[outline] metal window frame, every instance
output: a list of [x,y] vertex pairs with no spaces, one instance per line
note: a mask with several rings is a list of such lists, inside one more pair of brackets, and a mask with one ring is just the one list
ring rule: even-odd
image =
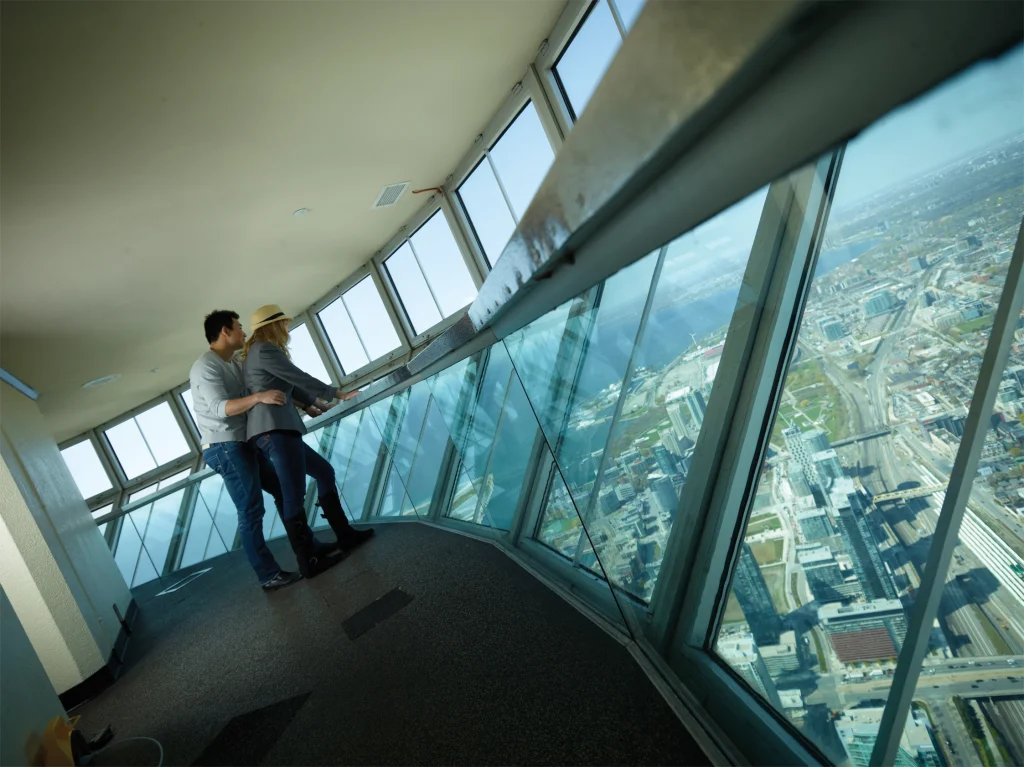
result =
[[87,441],[90,442],[106,475],[111,487],[84,500],[91,510],[113,502],[117,506],[123,487],[120,477],[111,462],[110,458],[104,450],[101,439],[95,428],[57,444],[59,452]]
[[[187,467],[194,471],[201,459],[201,452],[196,438],[188,426],[190,418],[186,411],[183,416],[184,405],[178,405],[177,398],[168,391],[94,428],[99,443],[117,477],[121,488],[127,492],[132,492],[176,473]],[[162,402],[168,405],[188,448],[188,452],[182,456],[159,466],[132,479],[128,479],[115,452],[106,435],[107,430],[133,419],[138,415],[159,406]]]
[[182,398],[184,393],[192,388],[189,380],[169,390],[176,403],[180,405],[185,421],[194,439],[198,445],[201,439],[197,424],[195,424],[189,411]]
[[[394,306],[373,259],[356,270],[336,287],[314,303],[302,313],[314,321],[317,332],[321,334],[331,361],[329,368],[336,365],[342,376],[339,383],[343,387],[364,375],[409,353],[412,347],[399,314]],[[337,300],[342,299],[345,294],[367,277],[372,280],[383,305],[391,321],[399,341],[399,346],[377,358],[371,358],[356,329],[357,339],[364,350],[369,362],[354,370],[348,372],[337,354],[320,317],[320,312]],[[357,328],[353,319],[353,328]]]
[[[484,267],[484,273],[489,272],[493,266],[487,258],[460,195],[459,190],[472,172],[484,161],[489,162],[510,213],[517,226],[520,218],[515,212],[509,200],[499,173],[490,158],[490,153],[528,104],[532,102],[554,155],[557,156],[564,141],[564,132],[535,68],[532,63],[526,69],[521,78],[512,89],[511,93],[476,139],[473,148],[463,157],[447,180],[449,201],[459,225],[466,237],[474,246],[474,254]],[[497,253],[495,260],[501,257]]]
[[[479,291],[485,275],[482,271],[475,255],[467,246],[450,205],[444,195],[435,194],[429,197],[425,205],[421,207],[377,253],[372,260],[380,274],[389,298],[398,311],[399,318],[412,348],[416,348],[439,335],[461,317],[470,304],[445,317],[427,278],[411,240],[421,228],[435,216],[440,214],[444,217],[475,288]],[[387,261],[408,241],[418,266],[430,292],[441,320],[417,334],[389,270],[385,266]]]
[[318,323],[313,322],[308,309],[295,315],[289,325],[289,332],[300,326],[306,326],[314,346],[322,362],[330,377],[329,383],[337,387],[341,379],[332,355],[328,353],[325,339],[321,337]]
[[594,5],[608,0],[569,0],[547,39],[534,63],[535,71],[542,73],[540,81],[552,107],[552,112],[563,134],[567,135],[572,129],[575,121],[570,105],[557,80],[553,70],[558,60],[575,37],[579,29],[590,13]]
[[544,53],[542,58],[538,58],[537,65],[544,73],[543,83],[553,103],[556,107],[555,111],[565,132],[569,132],[579,119],[557,71],[557,66],[563,55],[572,44],[581,28],[599,3],[607,5],[620,36],[620,47],[627,33],[620,17],[619,12],[613,0],[595,0],[582,4],[582,11],[575,9],[575,21],[568,34],[561,40],[561,45]]
[[990,425],[990,420],[1024,302],[1024,226],[1018,235],[973,394],[963,435],[957,452],[921,579],[910,614],[906,633],[870,760],[871,767],[894,763],[928,646],[933,623],[936,619],[954,549],[959,544],[958,533],[971,493],[981,453]]

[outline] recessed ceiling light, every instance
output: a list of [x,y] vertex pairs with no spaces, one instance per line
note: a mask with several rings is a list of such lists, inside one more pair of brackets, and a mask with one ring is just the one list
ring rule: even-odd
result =
[[296,217],[302,217],[308,214],[310,210],[306,208],[301,208],[294,211],[292,215]]
[[111,383],[119,379],[122,376],[119,374],[112,374],[92,380],[82,385],[82,388],[94,388]]

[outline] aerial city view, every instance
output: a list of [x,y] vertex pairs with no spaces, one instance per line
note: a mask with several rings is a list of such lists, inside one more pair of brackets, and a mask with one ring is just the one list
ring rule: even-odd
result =
[[[853,195],[843,182],[869,189],[861,171],[875,144],[848,150],[736,569],[716,646],[718,655],[832,761],[867,766],[972,398],[985,349],[1024,214],[1024,110],[1017,95],[1008,131],[974,149],[957,141],[954,128],[934,161],[868,194]],[[538,538],[570,558],[581,540],[573,500],[598,551],[586,550],[578,560],[638,600],[649,601],[710,397],[753,234],[743,254],[716,258],[713,272],[673,283],[670,300],[656,295],[648,324],[636,338],[640,349],[605,458],[599,448],[622,387],[621,378],[575,405],[569,429],[598,433],[593,455],[579,450],[572,463],[560,461]],[[1001,384],[911,712],[901,738],[899,765],[1024,765],[1024,321],[1021,317]],[[609,327],[601,341],[606,359],[614,356]],[[671,246],[660,280],[672,282]]]

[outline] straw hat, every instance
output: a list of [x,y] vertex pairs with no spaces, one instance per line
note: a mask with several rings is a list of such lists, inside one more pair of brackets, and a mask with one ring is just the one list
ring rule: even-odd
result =
[[286,315],[278,305],[274,304],[269,304],[261,307],[254,312],[250,318],[250,332],[253,332],[259,328],[272,323],[282,321],[291,321],[292,318]]

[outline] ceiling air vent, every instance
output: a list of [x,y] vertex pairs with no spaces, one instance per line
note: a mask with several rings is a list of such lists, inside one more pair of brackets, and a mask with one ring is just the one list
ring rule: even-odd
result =
[[398,202],[404,192],[411,182],[400,182],[402,183],[391,184],[384,187],[378,196],[372,208],[384,208],[393,206]]

